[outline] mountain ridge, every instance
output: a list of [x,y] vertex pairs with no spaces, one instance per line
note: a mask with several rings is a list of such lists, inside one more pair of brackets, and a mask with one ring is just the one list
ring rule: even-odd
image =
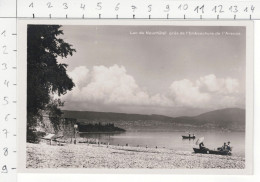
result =
[[155,127],[169,129],[168,127],[172,128],[181,127],[181,128],[186,127],[218,128],[229,130],[245,130],[245,109],[239,108],[226,108],[224,109],[220,109],[207,112],[194,116],[187,116],[173,117],[162,115],[150,114],[152,115],[119,113],[109,112],[82,111],[63,110],[63,117],[72,118],[77,118],[78,122],[85,123],[90,123],[100,122],[104,123],[108,122],[112,122],[116,125],[125,129],[147,128],[147,129],[151,128],[156,129]]

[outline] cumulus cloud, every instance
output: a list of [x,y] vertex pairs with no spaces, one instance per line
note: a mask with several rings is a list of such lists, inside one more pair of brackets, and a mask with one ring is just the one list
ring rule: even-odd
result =
[[187,79],[182,80],[173,82],[170,87],[170,91],[171,95],[175,101],[175,103],[182,106],[199,107],[199,108],[204,107],[237,107],[240,103],[239,94],[239,82],[237,79],[229,78],[217,78],[214,74],[210,74],[202,77],[193,82]]
[[81,88],[87,84],[88,80],[87,77],[88,79],[89,70],[84,66],[78,66],[80,67],[76,67],[71,73],[70,71],[69,75],[72,79],[73,77],[73,81],[77,87],[77,88]]
[[210,100],[210,96],[208,93],[204,93],[200,92],[199,87],[195,84],[190,81],[191,80],[183,79],[185,80],[175,81],[173,82],[170,87],[170,92],[176,102],[176,104],[183,106],[196,106],[201,104],[202,103],[206,103]]
[[128,73],[124,66],[113,65],[109,67],[103,66],[96,66],[89,68],[82,66],[76,67],[75,69],[68,73],[73,80],[76,86],[73,90],[64,95],[63,99],[69,102],[79,103],[81,105],[92,104],[96,106],[101,105],[108,107],[111,105],[116,106],[132,106],[149,107],[153,108],[162,106],[172,108],[180,107],[187,108],[214,108],[235,107],[239,107],[243,101],[240,96],[244,94],[239,93],[239,80],[232,78],[218,78],[213,74],[207,75],[194,80],[185,79],[173,81],[170,85],[168,89],[166,88],[164,93],[151,94],[149,91],[144,89],[138,85],[134,77]]
[[[168,106],[172,105],[171,101],[163,95],[159,94],[153,95],[149,95],[149,93],[138,86],[135,80],[131,75],[127,74],[125,67],[116,65],[110,67],[100,66],[94,66],[90,72],[86,67],[76,67],[72,72],[68,73],[75,82],[76,88],[70,93],[65,96],[67,100],[79,101],[84,102],[96,102],[106,104],[111,104],[134,105],[151,105]],[[79,74],[79,71],[84,71],[85,69],[86,73]]]
[[213,74],[212,74],[205,76],[199,78],[201,79],[197,80],[197,84],[200,88],[202,90],[210,92],[215,92],[225,94],[231,94],[238,93],[239,86],[239,82],[237,79],[229,78],[218,78]]

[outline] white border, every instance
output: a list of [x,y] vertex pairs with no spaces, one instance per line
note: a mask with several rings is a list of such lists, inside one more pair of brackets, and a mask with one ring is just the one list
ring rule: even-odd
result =
[[[19,172],[60,173],[114,173],[155,174],[232,174],[252,174],[253,168],[253,77],[253,28],[253,23],[246,21],[169,21],[152,20],[148,21],[142,20],[98,20],[100,21],[92,20],[25,20],[19,19],[18,24],[18,69],[18,91],[19,89],[18,98],[18,134],[19,138],[18,147],[18,166]],[[26,36],[27,28],[27,24],[39,24],[84,25],[159,25],[198,26],[247,26],[247,46],[246,80],[246,106],[247,104],[246,113],[246,165],[246,169],[159,169],[161,170],[155,169],[25,169],[26,155],[25,145],[26,133],[26,68],[26,54],[27,48],[26,44],[27,34]]]

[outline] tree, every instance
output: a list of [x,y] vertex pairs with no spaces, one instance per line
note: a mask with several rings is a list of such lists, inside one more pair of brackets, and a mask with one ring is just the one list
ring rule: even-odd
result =
[[60,130],[60,118],[62,114],[62,111],[60,109],[61,106],[64,106],[64,102],[63,102],[59,99],[51,99],[49,103],[47,104],[46,109],[48,111],[49,119],[53,126],[53,129],[56,131]]
[[[35,127],[37,125],[37,121],[42,118],[42,111],[49,110],[51,115],[56,117],[62,115],[59,107],[64,104],[59,100],[51,98],[53,94],[58,94],[59,96],[65,94],[68,90],[72,90],[74,84],[71,78],[67,74],[67,64],[57,63],[57,57],[65,58],[70,55],[71,57],[75,51],[70,44],[65,42],[60,36],[63,35],[63,31],[61,30],[61,26],[57,25],[28,25],[27,34],[27,129]],[[51,118],[51,121],[55,127],[59,124],[57,120]]]

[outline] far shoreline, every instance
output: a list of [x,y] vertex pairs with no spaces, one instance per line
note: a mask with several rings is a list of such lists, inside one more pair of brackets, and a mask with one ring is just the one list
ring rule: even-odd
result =
[[114,131],[112,132],[78,132],[78,134],[115,134],[124,133],[128,131]]

